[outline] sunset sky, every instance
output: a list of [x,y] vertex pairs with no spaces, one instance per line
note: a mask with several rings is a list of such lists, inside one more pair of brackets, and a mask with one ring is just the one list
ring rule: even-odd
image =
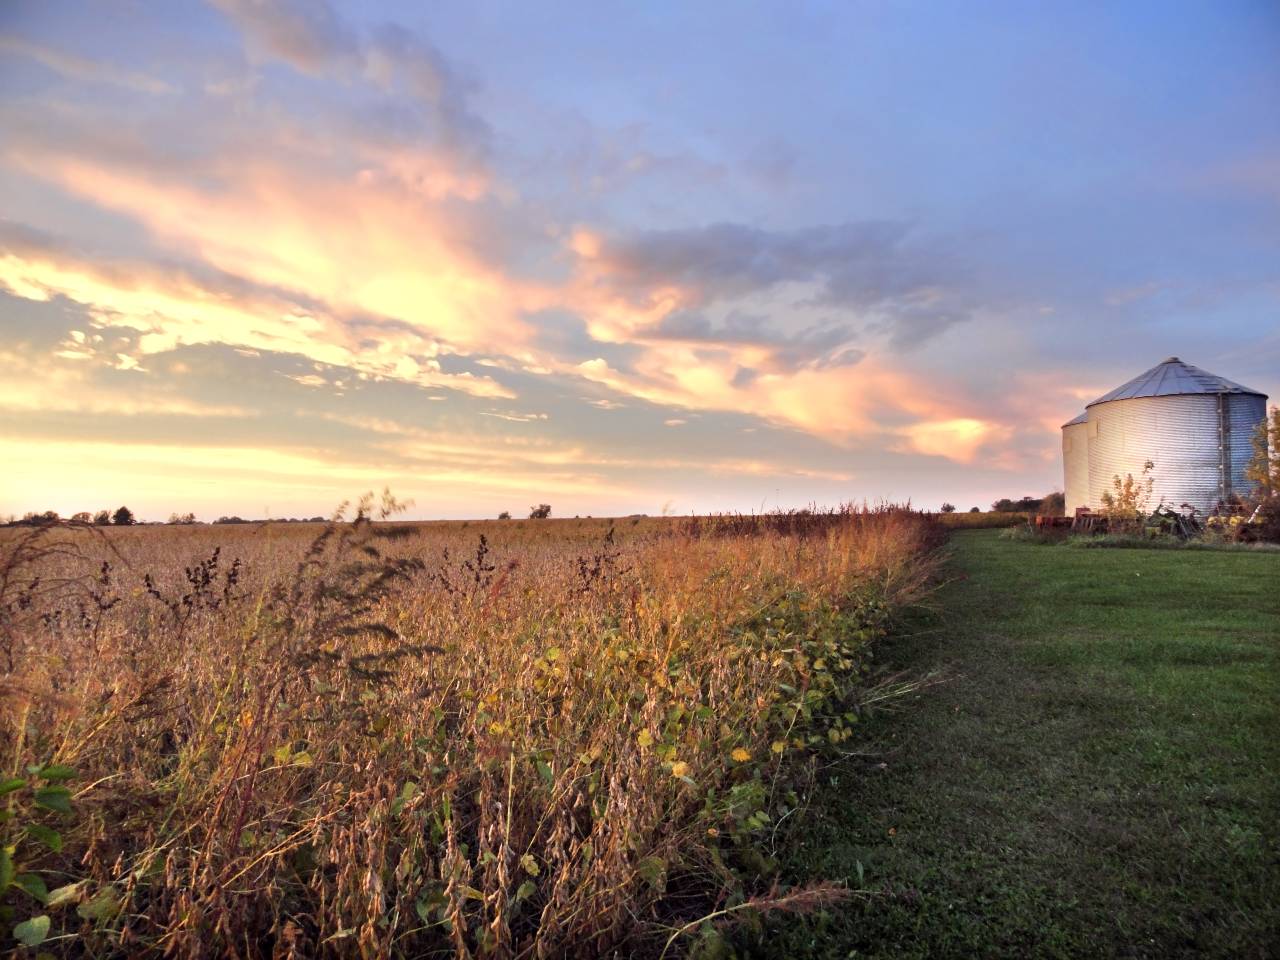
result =
[[1090,400],[1171,355],[1280,398],[1280,8],[1274,3],[593,3],[23,2],[0,5],[0,515],[130,506],[142,517],[316,515],[363,491],[390,486],[421,517],[481,517],[549,501],[556,516],[753,509],[882,498],[967,507],[1062,487],[1059,426]]

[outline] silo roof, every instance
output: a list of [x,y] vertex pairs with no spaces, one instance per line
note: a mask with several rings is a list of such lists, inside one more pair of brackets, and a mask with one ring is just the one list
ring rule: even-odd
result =
[[1250,394],[1265,396],[1259,392],[1186,363],[1175,357],[1170,357],[1144,373],[1088,404],[1090,406],[1110,401],[1135,398],[1190,394]]
[[1062,425],[1063,428],[1084,423],[1087,421],[1087,410],[1086,410],[1073,419]]

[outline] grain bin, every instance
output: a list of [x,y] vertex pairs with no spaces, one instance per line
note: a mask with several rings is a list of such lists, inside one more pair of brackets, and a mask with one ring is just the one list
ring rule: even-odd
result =
[[[1235,495],[1247,495],[1251,489],[1243,474],[1252,453],[1252,436],[1264,417],[1267,396],[1172,357],[1087,405],[1084,424],[1087,452],[1087,507],[1103,509],[1103,493],[1111,490],[1114,476],[1140,478],[1146,461],[1154,462],[1151,507],[1161,502],[1177,510],[1185,503],[1205,513]],[[1064,427],[1064,451],[1067,432],[1079,428],[1078,418]],[[1069,478],[1072,468],[1069,460],[1065,469]]]
[[1064,484],[1065,516],[1074,516],[1076,508],[1088,506],[1089,478],[1089,457],[1087,435],[1087,411],[1062,426],[1062,445],[1064,468]]

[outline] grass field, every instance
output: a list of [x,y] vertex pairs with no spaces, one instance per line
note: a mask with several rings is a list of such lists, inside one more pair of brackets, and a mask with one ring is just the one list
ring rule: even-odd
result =
[[873,691],[866,664],[893,617],[929,589],[938,530],[915,514],[890,510],[685,520],[299,524],[0,531],[0,953],[21,943],[65,956],[584,957],[683,950],[700,917],[753,896],[809,906],[836,895],[822,890],[772,892],[762,845],[793,809],[814,762],[854,736],[856,696]]
[[853,756],[834,768],[783,858],[791,878],[842,877],[869,896],[804,921],[770,922],[767,938],[744,944],[755,957],[1280,957],[1280,557],[1270,554],[1129,550],[1068,550],[1012,542],[983,530],[954,535],[953,581],[937,596],[939,615],[881,649],[882,660],[908,671],[944,670],[951,680],[866,726]]

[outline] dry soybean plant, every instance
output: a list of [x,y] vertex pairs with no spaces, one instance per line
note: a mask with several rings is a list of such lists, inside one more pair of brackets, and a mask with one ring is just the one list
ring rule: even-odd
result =
[[747,911],[803,909],[841,895],[831,887],[780,889],[768,844],[796,807],[814,759],[852,737],[869,683],[869,648],[931,588],[937,531],[910,511],[847,509],[829,517],[704,523],[546,520],[417,525],[393,521],[394,502],[361,501],[352,517],[322,525],[40,530],[0,538],[0,755],[3,945],[67,956],[363,956],[588,957],[676,952]]

